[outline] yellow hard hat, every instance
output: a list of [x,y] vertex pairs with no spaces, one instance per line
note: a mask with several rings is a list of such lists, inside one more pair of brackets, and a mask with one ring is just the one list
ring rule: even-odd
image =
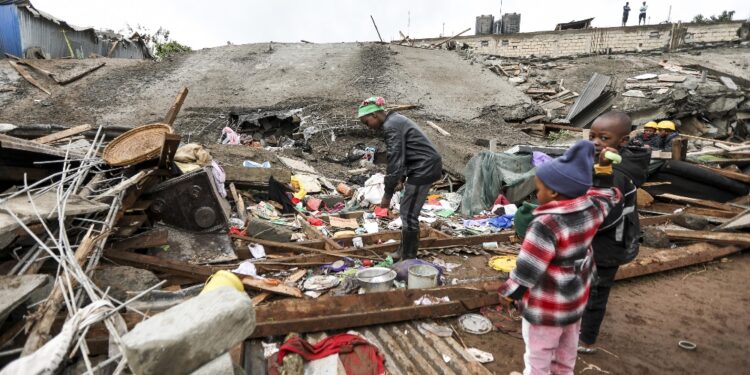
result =
[[644,126],[644,128],[651,128],[658,129],[658,124],[654,121],[648,121]]
[[676,126],[674,122],[667,120],[666,120],[658,123],[657,127],[660,129],[662,129],[676,131]]

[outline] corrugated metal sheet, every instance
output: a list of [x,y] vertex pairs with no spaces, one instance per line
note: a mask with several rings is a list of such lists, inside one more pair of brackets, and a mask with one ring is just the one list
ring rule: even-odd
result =
[[[418,321],[405,323],[375,326],[356,330],[379,348],[386,358],[386,366],[390,373],[396,375],[405,374],[492,374],[488,370],[477,363],[465,349],[452,337],[445,338],[429,333],[422,334],[417,328]],[[450,358],[449,362],[445,362],[444,355]]]
[[86,29],[77,31],[63,23],[56,22],[40,15],[30,7],[18,7],[18,17],[21,35],[22,44],[24,52],[30,48],[38,47],[52,58],[58,58],[70,56],[69,48],[65,40],[65,35],[70,42],[71,46],[76,54],[86,57],[93,53],[100,54],[100,47],[95,33],[93,29]]
[[571,108],[566,118],[569,121],[575,117],[584,110],[601,96],[605,88],[610,83],[610,77],[599,73],[594,73],[593,75],[586,85],[583,91]]
[[12,3],[11,5],[0,5],[0,56],[4,53],[12,54],[20,57],[22,53],[22,48],[20,32],[17,15],[17,7]]

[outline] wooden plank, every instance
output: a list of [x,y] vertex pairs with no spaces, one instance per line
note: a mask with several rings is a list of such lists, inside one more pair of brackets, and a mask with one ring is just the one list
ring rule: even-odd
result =
[[168,125],[172,126],[184,102],[189,91],[187,87],[182,87],[178,93],[174,103],[170,108],[167,113],[165,117],[164,123],[168,124]]
[[181,140],[181,136],[178,134],[168,133],[164,133],[163,136],[164,138],[159,158],[158,165],[159,169],[169,170],[172,165],[173,160]]
[[250,288],[263,291],[298,298],[302,298],[302,291],[298,288],[286,285],[281,283],[277,285],[268,284],[266,280],[261,279],[257,279],[250,277],[243,277],[242,280],[243,285]]
[[667,194],[656,195],[657,197],[662,199],[675,201],[683,203],[692,204],[724,211],[735,213],[739,213],[744,210],[730,205],[712,201],[693,198],[676,195],[667,193]]
[[705,231],[683,230],[664,230],[665,234],[672,240],[689,240],[707,242],[728,245],[750,246],[750,234],[746,233],[735,233],[717,232]]
[[131,252],[109,249],[104,252],[105,258],[115,261],[115,263],[122,263],[138,267],[155,271],[168,273],[184,277],[197,282],[203,282],[216,271],[220,269],[225,269],[234,268],[234,266],[227,266],[223,267],[215,266],[207,266],[193,265],[181,262],[178,262],[163,258]]
[[297,222],[302,226],[303,230],[308,236],[325,241],[326,243],[326,250],[343,249],[343,246],[339,245],[336,241],[326,236],[316,228],[309,224],[307,216],[299,212],[298,215]]
[[644,212],[660,214],[672,214],[678,210],[682,210],[687,213],[697,215],[716,218],[725,219],[734,217],[735,213],[720,210],[698,207],[688,207],[676,204],[660,203],[654,203],[648,207],[643,209],[639,209],[639,211]]
[[440,133],[441,135],[446,136],[450,136],[451,134],[442,128],[431,121],[426,121],[426,124]]
[[8,63],[25,79],[31,84],[47,94],[49,95],[52,93],[44,87],[26,71],[23,67],[19,66],[17,62],[12,60],[8,60]]
[[93,128],[90,124],[85,124],[77,126],[61,131],[57,132],[41,137],[35,139],[32,141],[42,144],[47,144],[63,139],[85,132]]
[[679,137],[672,140],[671,158],[672,160],[685,161],[687,154],[687,139],[681,138]]
[[687,246],[664,250],[655,250],[648,251],[648,248],[642,247],[642,253],[649,253],[649,255],[637,257],[634,261],[620,267],[615,277],[615,280],[620,280],[652,274],[683,267],[704,263],[733,254],[741,250],[741,247],[735,246],[729,246],[721,247],[705,243],[698,243]]
[[284,183],[291,183],[291,173],[289,170],[278,168],[248,168],[239,166],[222,165],[223,168],[226,174],[226,182],[234,182],[239,185],[244,184],[253,185],[257,186],[258,185],[266,186],[270,177],[272,177],[279,182]]
[[[277,301],[256,307],[256,328],[251,338],[283,335],[289,332],[303,333],[320,331],[323,326],[327,331],[426,318],[434,318],[459,315],[481,307],[500,303],[496,291],[502,282],[491,282],[418,290],[397,290],[385,292],[357,295],[335,296],[325,296],[312,300],[307,300],[303,303],[289,299]],[[439,298],[448,297],[450,302],[428,305],[414,305],[414,301],[426,294]]]
[[[302,246],[291,243],[284,243],[260,239],[232,234],[231,237],[258,244],[275,249],[280,249],[294,252],[322,254],[328,255],[336,258],[355,257],[361,257],[353,254],[346,254],[323,250],[315,248]],[[337,249],[344,249],[340,245],[336,244],[340,247]]]
[[746,228],[750,225],[750,209],[747,209],[733,218],[724,223],[719,226],[712,229],[712,231],[728,231],[741,229]]
[[67,155],[71,158],[83,159],[85,155],[76,151],[66,151],[66,150],[28,140],[18,138],[2,134],[0,134],[0,149],[11,149],[15,150],[41,154],[63,158]]
[[[307,273],[307,269],[302,269],[295,272],[284,279],[283,283],[287,285],[293,285],[304,277]],[[269,292],[265,292],[260,294],[259,294],[252,298],[253,306],[257,306],[268,298],[273,294]]]
[[471,28],[468,28],[464,30],[450,38],[447,39],[435,45],[435,47],[438,47],[450,41],[467,32],[471,30]]
[[100,63],[86,70],[81,73],[66,79],[62,80],[57,80],[55,77],[55,81],[59,84],[62,85],[66,85],[82,78],[106,65],[105,61]]
[[118,45],[120,41],[121,40],[117,40],[112,46],[108,52],[106,57],[111,57],[111,56],[114,52]]
[[666,215],[662,215],[650,217],[643,217],[639,218],[640,223],[641,227],[665,224],[670,222],[678,215],[674,214],[668,214]]
[[110,245],[111,249],[123,251],[124,250],[139,249],[143,249],[163,246],[168,244],[168,231],[162,227],[157,229],[153,229],[114,243]]

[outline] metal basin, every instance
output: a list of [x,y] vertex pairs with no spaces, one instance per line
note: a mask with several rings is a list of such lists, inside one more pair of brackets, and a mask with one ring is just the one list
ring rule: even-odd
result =
[[391,269],[383,267],[371,267],[373,268],[362,269],[355,274],[362,287],[367,293],[387,291],[391,289],[393,284],[393,281],[396,277],[396,272]]

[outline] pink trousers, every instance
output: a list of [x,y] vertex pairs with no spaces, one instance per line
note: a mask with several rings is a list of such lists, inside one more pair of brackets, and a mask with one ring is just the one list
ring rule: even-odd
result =
[[524,361],[525,365],[524,375],[546,375],[550,374],[561,375],[573,374],[577,355],[577,348],[581,321],[564,326],[548,326],[531,324],[523,318],[522,325],[522,333],[525,345]]

